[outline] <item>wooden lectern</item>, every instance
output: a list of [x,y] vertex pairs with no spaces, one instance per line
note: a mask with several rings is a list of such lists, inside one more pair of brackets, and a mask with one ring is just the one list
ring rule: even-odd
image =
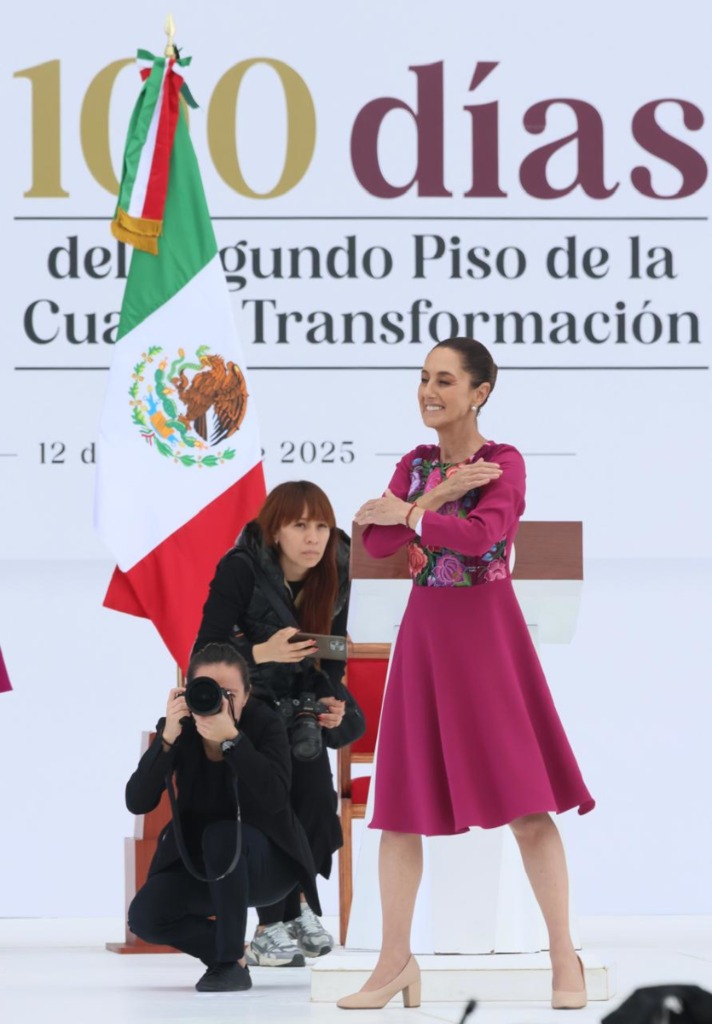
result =
[[[521,521],[516,535],[514,564],[511,568],[513,580],[570,580],[581,581],[583,577],[582,542],[582,524],[578,521],[548,522]],[[409,580],[407,548],[403,547],[390,557],[375,560],[366,552],[362,541],[363,527],[353,522],[352,529],[351,564],[351,576],[353,580]]]
[[[134,837],[125,839],[124,853],[125,859],[125,921],[132,898],[145,882],[160,832],[172,817],[167,793],[164,792],[158,805],[151,813],[135,816]],[[106,942],[106,950],[123,954],[146,953],[169,953],[178,952],[173,947],[149,944],[131,933],[126,923],[124,942]],[[152,732],[144,732],[142,736],[141,755],[147,750],[156,735]]]
[[[507,828],[491,830],[474,829],[462,836],[428,838],[425,843],[425,867],[413,925],[413,949],[414,953],[451,953],[532,952],[547,948],[544,923],[525,876],[516,842]],[[583,577],[581,522],[521,522],[510,565],[515,589],[534,643],[569,643],[574,631]],[[362,530],[354,523],[352,539],[352,594],[349,618],[349,632],[354,644],[391,642],[395,637],[411,585],[405,547],[389,558],[373,560],[362,547]],[[354,858],[353,897],[346,946],[359,949],[378,949],[380,941],[380,907],[377,878],[378,831],[363,829],[359,849]],[[370,787],[365,821],[371,818],[374,786]],[[379,763],[376,749],[375,772]]]

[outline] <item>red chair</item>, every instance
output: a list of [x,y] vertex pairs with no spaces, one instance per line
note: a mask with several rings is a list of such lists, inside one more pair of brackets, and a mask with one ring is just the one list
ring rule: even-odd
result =
[[354,644],[349,643],[345,682],[363,710],[367,725],[364,735],[356,742],[338,750],[338,779],[343,845],[339,857],[339,897],[340,943],[345,944],[353,892],[352,827],[352,819],[364,819],[371,778],[370,774],[352,778],[351,768],[353,764],[369,764],[373,762],[390,652],[390,644]]

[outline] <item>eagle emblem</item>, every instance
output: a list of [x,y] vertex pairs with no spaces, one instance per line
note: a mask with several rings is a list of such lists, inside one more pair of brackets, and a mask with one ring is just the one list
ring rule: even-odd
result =
[[161,346],[150,346],[133,369],[129,393],[132,419],[146,442],[160,454],[182,465],[213,468],[235,457],[235,450],[222,444],[240,428],[246,414],[248,395],[244,376],[239,366],[217,354],[211,354],[208,345],[201,345],[192,360],[181,347],[172,361]]

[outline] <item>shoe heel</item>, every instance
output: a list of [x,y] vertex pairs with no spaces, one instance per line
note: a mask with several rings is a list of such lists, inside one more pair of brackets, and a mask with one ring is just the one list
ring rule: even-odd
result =
[[586,986],[585,969],[580,957],[577,954],[577,959],[580,967],[583,984],[583,989],[575,992],[559,991],[554,990],[552,994],[552,999],[551,1003],[552,1009],[560,1009],[569,1010],[586,1008],[588,1000]]
[[421,1004],[421,980],[419,978],[409,984],[402,990],[403,1004],[405,1008],[418,1008]]

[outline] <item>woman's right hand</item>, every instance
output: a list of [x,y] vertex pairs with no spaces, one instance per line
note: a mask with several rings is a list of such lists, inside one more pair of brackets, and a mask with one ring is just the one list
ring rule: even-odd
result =
[[266,642],[254,645],[252,649],[253,658],[256,664],[261,664],[266,662],[293,663],[301,662],[305,657],[313,656],[317,650],[316,642],[312,640],[299,641],[290,643],[289,639],[301,631],[293,627],[285,627],[272,635]]
[[182,729],[182,719],[191,715],[185,700],[185,689],[178,688],[174,688],[170,690],[166,708],[166,720],[162,735],[162,738],[169,744],[173,744],[180,734]]

